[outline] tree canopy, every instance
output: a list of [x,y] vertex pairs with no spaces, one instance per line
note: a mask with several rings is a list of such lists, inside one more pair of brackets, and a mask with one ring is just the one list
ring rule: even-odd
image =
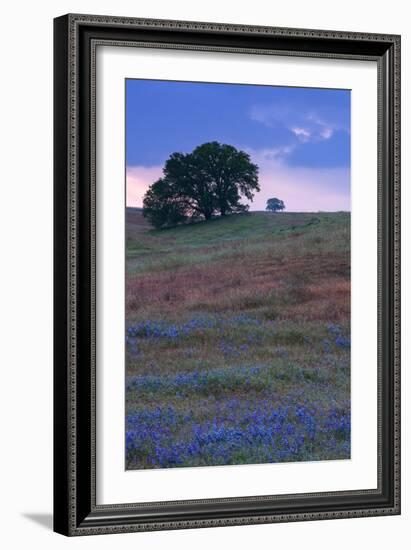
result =
[[260,190],[258,180],[258,166],[252,163],[248,154],[232,146],[214,141],[200,145],[189,154],[173,153],[166,162],[163,171],[163,177],[152,184],[145,195],[143,202],[143,214],[156,228],[164,227],[195,219],[203,219],[208,220],[218,213],[222,216],[232,213],[244,212],[248,210],[248,206],[240,203],[242,197],[252,201],[255,192]]
[[277,198],[271,198],[267,200],[266,206],[266,210],[269,211],[274,212],[281,211],[285,209],[285,205],[283,201]]

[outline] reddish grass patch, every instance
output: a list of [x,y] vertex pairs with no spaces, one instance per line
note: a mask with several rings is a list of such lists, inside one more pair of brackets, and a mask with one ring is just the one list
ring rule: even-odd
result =
[[142,310],[156,312],[191,310],[201,308],[220,310],[222,306],[236,309],[241,303],[246,309],[262,306],[265,299],[272,291],[277,290],[280,302],[283,288],[291,305],[283,304],[283,315],[291,318],[295,316],[311,319],[325,319],[336,320],[349,315],[350,305],[350,280],[341,277],[341,273],[349,273],[349,264],[340,258],[325,256],[296,258],[286,262],[275,262],[272,257],[263,257],[253,262],[253,258],[246,262],[234,261],[215,262],[208,265],[186,267],[174,270],[141,275],[129,275],[127,279],[126,303],[127,315],[132,317]]
[[351,297],[350,290],[350,282],[346,280],[337,278],[333,279],[323,279],[316,284],[312,285],[307,285],[309,299],[288,307],[285,309],[284,314],[287,318],[301,318],[307,320],[327,320],[333,322],[341,322],[349,319],[350,315],[350,301]]

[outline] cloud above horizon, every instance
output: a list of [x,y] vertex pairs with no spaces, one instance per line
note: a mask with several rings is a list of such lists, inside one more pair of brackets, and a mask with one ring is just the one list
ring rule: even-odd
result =
[[143,198],[150,185],[162,176],[162,166],[153,166],[149,167],[141,166],[127,166],[126,171],[126,206],[142,207],[143,203]]
[[[251,212],[265,210],[266,202],[269,198],[276,196],[284,201],[287,211],[299,212],[350,210],[350,170],[343,167],[330,168],[290,167],[284,161],[283,155],[291,154],[289,151],[265,149],[260,151],[246,149],[252,161],[259,166],[259,174],[260,192],[255,195],[253,201],[243,200],[244,204],[249,204]],[[141,207],[144,194],[150,185],[162,175],[162,165],[148,167],[140,166],[129,166],[126,171],[127,201],[127,206]]]
[[270,150],[255,151],[247,150],[251,158],[259,167],[260,192],[256,194],[252,202],[248,202],[251,210],[264,210],[268,199],[274,196],[284,201],[287,211],[305,211],[309,212],[322,210],[331,211],[350,210],[350,169],[343,167],[324,168],[293,166],[289,166],[282,156],[273,155]]
[[289,130],[296,137],[299,142],[304,143],[311,141],[316,141],[327,140],[331,138],[335,131],[343,131],[349,133],[349,126],[340,122],[331,122],[322,117],[316,112],[305,112],[304,109],[299,110],[297,106],[270,104],[266,105],[253,105],[248,113],[251,120],[258,122],[270,128],[279,128],[283,127]]

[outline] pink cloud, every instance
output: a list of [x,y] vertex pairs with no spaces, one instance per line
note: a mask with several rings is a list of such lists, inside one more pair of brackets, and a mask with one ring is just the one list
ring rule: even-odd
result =
[[350,210],[350,170],[346,168],[315,168],[295,167],[287,165],[284,157],[273,158],[267,155],[265,151],[249,151],[252,159],[259,167],[260,192],[255,195],[254,201],[249,203],[251,210],[265,210],[266,202],[268,198],[276,197],[284,201],[287,211],[300,211],[315,212],[320,210],[329,211]]
[[274,173],[268,173],[262,170],[259,177],[261,191],[255,196],[254,200],[250,205],[250,210],[265,210],[267,198],[276,197],[284,201],[287,211],[304,212],[351,210],[349,194],[335,190],[339,185],[343,186],[350,179],[349,169],[289,169],[283,170],[278,170]]
[[130,207],[142,207],[144,194],[152,183],[161,177],[162,173],[162,166],[151,166],[147,167],[143,166],[128,166],[126,170],[126,205]]
[[[300,211],[315,212],[320,210],[327,211],[350,210],[350,170],[346,168],[312,168],[294,167],[286,165],[286,158],[292,149],[285,148],[265,149],[258,151],[247,149],[252,159],[259,167],[260,192],[255,195],[253,202],[249,202],[250,210],[265,210],[267,198],[275,197],[279,198],[285,202],[287,211]],[[128,166],[126,172],[126,200],[127,206],[141,207],[144,195],[150,185],[162,176],[162,166]]]

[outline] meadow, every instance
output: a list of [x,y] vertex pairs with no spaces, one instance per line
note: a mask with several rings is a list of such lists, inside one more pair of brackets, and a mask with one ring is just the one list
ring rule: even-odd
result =
[[135,469],[345,459],[350,458],[350,214],[345,212],[331,213],[276,213],[252,212],[161,230],[151,229],[139,209],[127,208],[126,216],[126,468]]

